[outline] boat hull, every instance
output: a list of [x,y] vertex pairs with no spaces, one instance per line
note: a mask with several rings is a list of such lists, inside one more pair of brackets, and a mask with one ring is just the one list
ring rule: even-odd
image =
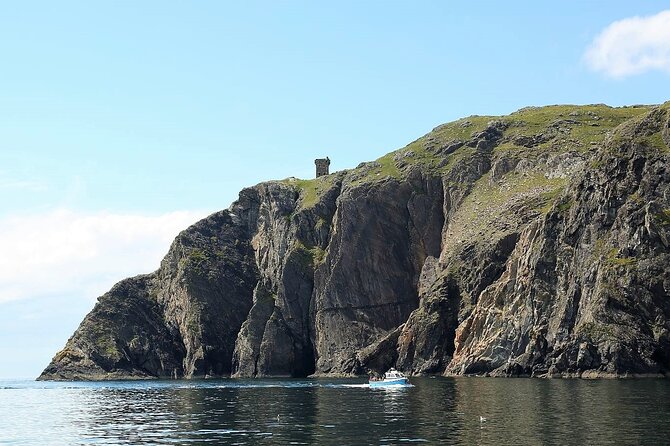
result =
[[396,378],[394,379],[379,381],[369,381],[369,385],[372,389],[372,387],[381,387],[404,386],[408,386],[409,382],[407,378]]

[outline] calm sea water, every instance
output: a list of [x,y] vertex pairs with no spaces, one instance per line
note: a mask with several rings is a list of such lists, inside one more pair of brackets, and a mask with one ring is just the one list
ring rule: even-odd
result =
[[197,445],[218,444],[261,445],[265,444],[376,445],[423,443],[434,444],[587,445],[610,444],[651,445],[670,444],[670,380],[562,380],[471,378],[412,378],[414,387],[393,390],[371,389],[359,380],[240,380],[80,383],[41,383],[25,381],[0,381],[0,445],[181,444]]

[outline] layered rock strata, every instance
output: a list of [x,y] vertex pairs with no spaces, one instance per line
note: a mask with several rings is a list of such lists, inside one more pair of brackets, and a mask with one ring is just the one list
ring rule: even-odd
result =
[[662,375],[670,373],[670,103],[655,107],[557,106],[523,109],[505,117],[470,117],[441,126],[404,148],[353,169],[310,180],[269,181],[242,191],[236,203],[188,228],[177,237],[157,272],[124,280],[103,296],[39,379],[106,379],[352,375],[383,371],[392,366],[411,374],[473,374],[549,376],[603,376]]

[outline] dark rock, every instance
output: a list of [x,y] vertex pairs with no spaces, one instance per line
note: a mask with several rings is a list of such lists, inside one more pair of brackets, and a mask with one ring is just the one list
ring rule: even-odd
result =
[[[477,117],[443,126],[393,156],[314,180],[266,182],[244,190],[229,209],[209,216],[178,235],[156,273],[124,280],[103,296],[39,379],[130,379],[223,376],[290,376],[378,374],[393,366],[412,374],[472,374],[490,376],[582,376],[664,375],[670,373],[670,172],[668,103],[661,106],[618,109],[616,115],[606,106],[573,107],[528,108],[502,119]],[[575,140],[567,132],[584,125],[590,140]],[[598,118],[599,129],[587,127]]]
[[58,353],[40,376],[42,380],[93,380],[122,378],[126,379],[171,378],[183,376],[183,359],[186,353],[184,347],[166,325],[159,305],[150,291],[155,280],[154,276],[148,275],[124,280],[99,299],[93,310],[88,314],[62,351]]

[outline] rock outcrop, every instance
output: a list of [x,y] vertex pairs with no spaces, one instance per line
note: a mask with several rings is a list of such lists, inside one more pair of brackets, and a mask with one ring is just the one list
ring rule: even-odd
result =
[[157,272],[124,280],[103,296],[39,379],[103,379],[352,375],[383,371],[392,366],[412,374],[472,374],[550,376],[581,376],[668,375],[670,364],[670,103],[655,107],[559,106],[523,109],[506,117],[471,117],[441,126],[404,148],[353,169],[310,180],[289,179],[264,183],[244,190],[230,208],[202,220],[179,234]]

